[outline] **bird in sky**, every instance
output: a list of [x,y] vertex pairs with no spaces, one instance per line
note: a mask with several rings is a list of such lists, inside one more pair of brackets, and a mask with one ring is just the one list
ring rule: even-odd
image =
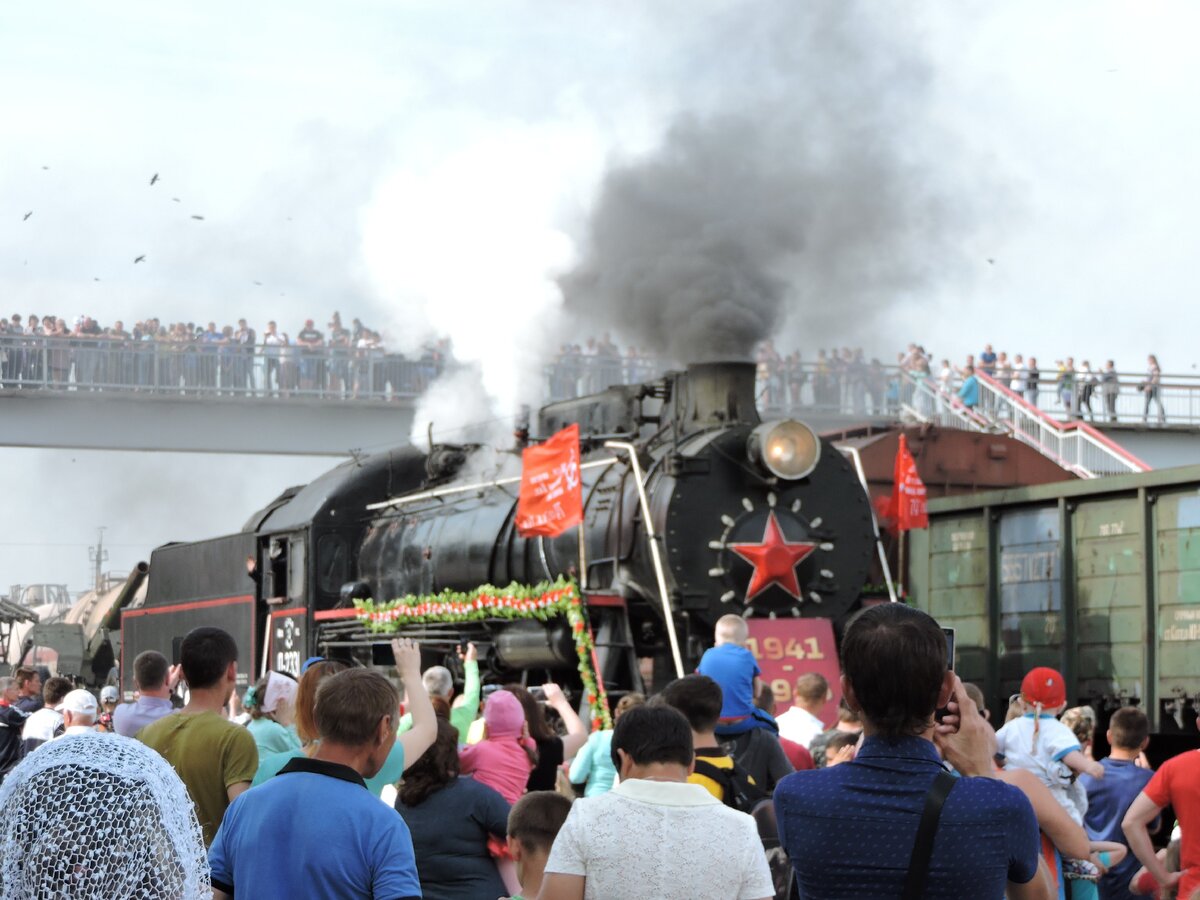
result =
[[145,261],[146,257],[143,253],[134,259],[134,264],[140,263]]
[[194,220],[204,221],[204,216],[192,214],[191,217]]
[[173,197],[172,200],[174,202],[181,202],[179,197]]
[[994,258],[988,258],[987,261],[989,264],[993,264],[994,266]]
[[26,221],[33,215],[33,211],[28,211],[24,216],[22,221]]
[[159,180],[159,174],[155,173],[150,180],[149,185],[152,186]]
[[262,282],[256,281],[254,281],[253,284],[257,286],[262,286]]
[[101,280],[97,277],[94,277],[94,282],[98,282]]
[[40,167],[43,169],[41,170],[49,170],[49,166],[42,165],[44,166]]

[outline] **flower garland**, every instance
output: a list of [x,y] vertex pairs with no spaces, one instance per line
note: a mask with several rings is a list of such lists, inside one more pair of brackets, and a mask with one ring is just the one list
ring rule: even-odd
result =
[[549,620],[565,615],[570,626],[578,659],[578,669],[591,714],[591,730],[611,729],[612,723],[606,692],[597,675],[594,640],[584,605],[574,582],[560,578],[552,583],[544,582],[531,587],[513,584],[501,589],[487,584],[469,592],[444,591],[435,595],[418,596],[412,595],[378,604],[371,600],[354,600],[358,618],[373,633],[393,633],[406,625],[498,620]]

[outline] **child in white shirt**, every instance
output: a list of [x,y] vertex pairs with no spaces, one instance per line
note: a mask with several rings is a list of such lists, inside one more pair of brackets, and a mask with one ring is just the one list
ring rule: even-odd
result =
[[1077,775],[1086,773],[1096,778],[1103,778],[1104,770],[1100,764],[1086,757],[1074,732],[1055,717],[1066,708],[1065,684],[1060,673],[1047,667],[1039,667],[1030,671],[1022,682],[1021,697],[1024,714],[1006,723],[997,733],[998,751],[1005,756],[1005,767],[1025,769],[1037,776],[1078,825],[1082,825],[1087,809],[1087,794],[1075,779]]

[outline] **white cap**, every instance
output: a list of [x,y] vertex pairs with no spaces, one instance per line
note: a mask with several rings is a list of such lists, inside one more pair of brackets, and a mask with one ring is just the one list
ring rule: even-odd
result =
[[77,689],[68,693],[64,698],[61,709],[65,712],[81,715],[96,716],[98,712],[98,705],[96,699],[89,691],[82,689]]
[[101,689],[100,696],[100,700],[102,703],[119,701],[119,696],[118,689],[112,685],[106,685]]

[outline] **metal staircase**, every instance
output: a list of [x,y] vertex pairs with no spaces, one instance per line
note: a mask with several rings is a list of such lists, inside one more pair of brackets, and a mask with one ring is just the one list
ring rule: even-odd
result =
[[900,372],[900,407],[903,420],[988,433],[1005,434],[1025,443],[1063,467],[1083,478],[1149,471],[1151,467],[1117,444],[1091,425],[1081,421],[1060,422],[989,376],[977,372],[980,402],[973,408],[967,408],[957,396],[943,391],[935,379],[914,377],[910,372]]

